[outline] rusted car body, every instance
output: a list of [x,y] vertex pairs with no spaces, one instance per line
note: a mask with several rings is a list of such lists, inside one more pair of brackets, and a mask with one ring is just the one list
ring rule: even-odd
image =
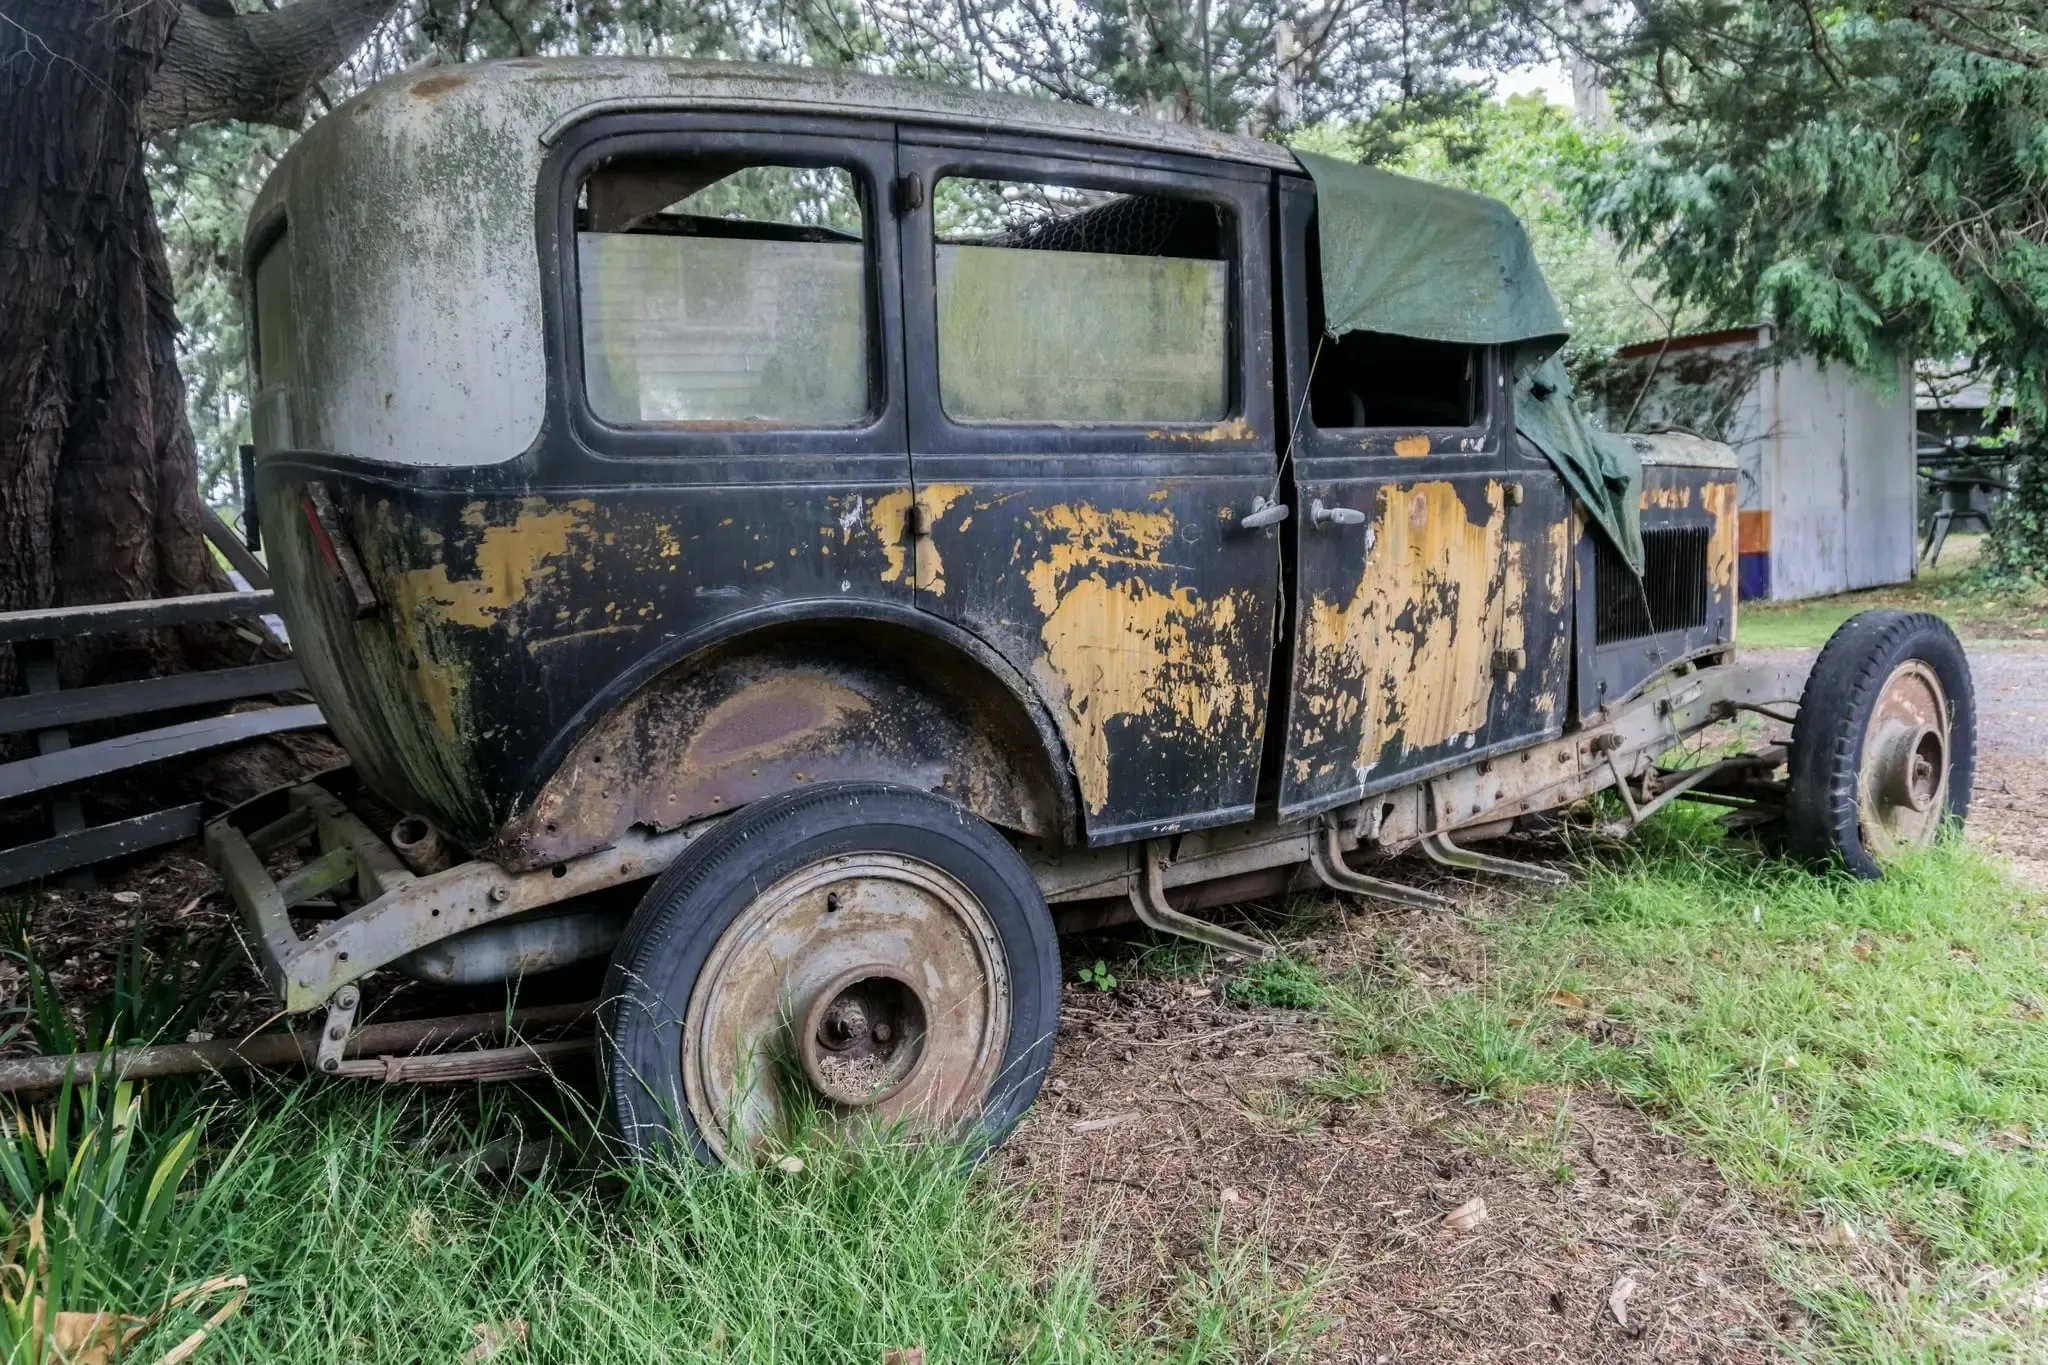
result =
[[[443,68],[386,81],[311,128],[263,189],[248,231],[260,534],[306,676],[366,785],[469,860],[407,868],[358,818],[313,791],[217,826],[210,837],[292,1009],[334,1004],[359,976],[452,941],[473,943],[488,975],[603,950],[603,935],[523,957],[493,939],[584,893],[656,874],[731,811],[849,780],[939,795],[1006,836],[1051,904],[1096,921],[1118,904],[1161,927],[1256,952],[1188,912],[1283,886],[1323,884],[1418,905],[1435,899],[1347,862],[1419,848],[1445,862],[1530,876],[1548,872],[1465,849],[1529,816],[1614,787],[1634,820],[1683,791],[1771,812],[1782,747],[1719,759],[1676,776],[1658,761],[1677,742],[1744,709],[1796,705],[1803,678],[1736,661],[1736,469],[1727,448],[1678,435],[1641,439],[1643,575],[1592,529],[1549,460],[1517,432],[1510,349],[1357,333],[1329,342],[1320,325],[1315,184],[1282,146],[1085,109],[834,73],[657,61],[572,60]],[[311,879],[280,888],[261,855],[318,829],[332,884],[353,879],[361,909],[302,935],[290,920]],[[705,199],[761,170],[780,218]]]

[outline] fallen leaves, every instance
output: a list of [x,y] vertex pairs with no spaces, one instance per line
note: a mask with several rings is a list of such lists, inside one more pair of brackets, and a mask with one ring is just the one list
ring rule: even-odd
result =
[[1489,1213],[1484,1197],[1474,1196],[1444,1215],[1442,1225],[1445,1229],[1456,1232],[1469,1232],[1487,1220]]
[[1559,989],[1550,995],[1551,1002],[1567,1009],[1582,1010],[1588,1007],[1586,1000],[1574,992],[1567,990]]
[[1138,1111],[1128,1111],[1122,1113],[1093,1119],[1083,1120],[1074,1124],[1072,1129],[1077,1133],[1091,1133],[1105,1130],[1122,1124],[1138,1117]]
[[1638,1284],[1632,1276],[1625,1274],[1619,1278],[1611,1289],[1607,1301],[1607,1306],[1616,1323],[1625,1329],[1629,1327],[1626,1311],[1626,1306],[1630,1298],[1637,1292]]
[[516,1317],[499,1321],[473,1324],[470,1328],[474,1343],[464,1359],[474,1365],[491,1360],[513,1346],[523,1346],[529,1338],[529,1326],[523,1318]]

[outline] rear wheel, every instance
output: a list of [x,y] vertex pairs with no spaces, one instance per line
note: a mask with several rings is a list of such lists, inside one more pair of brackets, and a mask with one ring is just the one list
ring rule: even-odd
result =
[[678,1147],[706,1161],[733,1160],[809,1118],[830,1124],[893,1123],[960,1134],[976,1146],[995,1142],[1033,1100],[1049,1061],[1058,1008],[1059,968],[1052,918],[1026,865],[1000,834],[946,799],[876,783],[829,784],[760,802],[729,817],[684,854],[650,889],[612,960],[600,1033],[610,1104],[623,1137],[640,1152]]
[[1788,852],[1816,867],[1838,861],[1859,877],[1876,878],[1900,851],[1930,844],[1946,823],[1966,817],[1974,771],[1975,715],[1971,677],[1962,648],[1947,624],[1930,614],[1878,609],[1860,614],[1838,628],[1820,654],[1803,690],[1791,748],[1785,828]]

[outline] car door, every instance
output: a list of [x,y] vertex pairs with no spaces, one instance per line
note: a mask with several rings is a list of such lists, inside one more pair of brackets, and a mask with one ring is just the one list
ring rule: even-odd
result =
[[1356,332],[1332,339],[1322,333],[1312,185],[1288,177],[1279,192],[1290,414],[1299,414],[1291,438],[1297,545],[1290,690],[1277,799],[1282,818],[1298,818],[1562,732],[1570,667],[1570,567],[1575,515],[1560,479],[1512,430],[1511,384],[1502,350]]
[[919,606],[975,634],[1035,683],[1067,745],[1088,841],[1102,843],[1246,818],[1253,808],[1264,736],[1279,567],[1277,537],[1244,521],[1274,493],[1276,446],[1270,384],[1269,171],[1164,155],[1005,135],[904,128],[898,142],[915,548],[909,564]]

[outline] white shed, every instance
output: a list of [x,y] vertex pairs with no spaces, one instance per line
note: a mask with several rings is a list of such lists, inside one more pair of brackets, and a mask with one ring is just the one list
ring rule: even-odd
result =
[[1776,352],[1769,325],[1685,335],[1623,347],[1586,380],[1611,429],[1652,430],[1668,425],[1727,442],[1737,450],[1740,474],[1742,597],[1796,599],[1906,581],[1917,567],[1918,486],[1911,365],[1901,358],[1897,380],[1887,388],[1845,368]]

